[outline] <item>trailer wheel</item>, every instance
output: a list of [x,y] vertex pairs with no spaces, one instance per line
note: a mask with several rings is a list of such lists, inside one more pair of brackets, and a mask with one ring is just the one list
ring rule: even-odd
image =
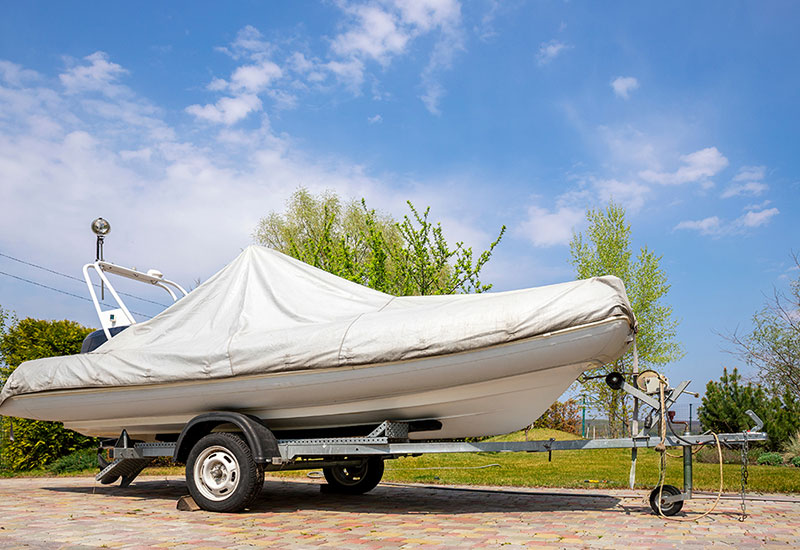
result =
[[193,499],[202,509],[215,512],[237,512],[247,507],[258,495],[262,487],[264,479],[263,469],[256,464],[248,446],[239,436],[229,433],[212,433],[199,440],[190,451],[186,464],[186,478],[189,491]]
[[384,472],[384,461],[378,457],[372,457],[363,461],[361,464],[353,466],[332,466],[323,468],[323,473],[326,480],[331,491],[348,494],[363,494],[375,488],[381,480]]
[[[665,516],[672,516],[676,514],[682,509],[684,501],[682,500],[666,503],[664,501],[665,497],[681,495],[681,491],[675,486],[665,484],[663,487],[661,499],[661,513]],[[659,495],[659,487],[657,487],[651,492],[649,500],[651,508],[657,516],[659,513],[658,503]]]

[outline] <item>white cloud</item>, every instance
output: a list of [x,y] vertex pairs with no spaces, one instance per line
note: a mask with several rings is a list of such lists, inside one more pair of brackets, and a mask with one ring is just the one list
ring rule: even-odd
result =
[[367,122],[372,125],[373,124],[378,124],[382,122],[383,120],[381,114],[377,114],[371,117],[368,117]]
[[676,230],[694,230],[703,235],[718,237],[728,235],[734,235],[743,233],[748,230],[766,225],[775,216],[779,214],[778,208],[765,208],[758,210],[750,210],[738,218],[730,222],[726,222],[718,217],[714,216],[699,220],[690,220],[682,221],[673,228]]
[[455,0],[396,0],[375,4],[343,4],[343,8],[350,20],[344,31],[332,39],[331,50],[335,57],[325,65],[336,75],[338,80],[357,93],[364,82],[365,61],[373,61],[386,68],[395,57],[406,54],[413,41],[421,36],[438,32],[429,60],[421,75],[422,94],[420,98],[430,113],[439,114],[439,103],[445,92],[438,76],[440,72],[450,68],[456,53],[463,49],[460,4]]
[[186,112],[206,121],[228,125],[233,124],[245,118],[252,112],[261,110],[262,106],[261,100],[255,95],[251,94],[245,94],[235,97],[223,97],[214,104],[208,104],[203,106],[195,104],[186,108]]
[[346,86],[355,94],[360,94],[360,90],[364,80],[364,74],[365,68],[363,63],[357,59],[351,59],[347,61],[330,61],[323,66],[336,76],[337,80]]
[[721,220],[716,215],[695,221],[691,220],[682,221],[677,224],[674,229],[677,230],[695,230],[704,235],[717,235],[721,233]]
[[279,66],[270,61],[264,61],[256,65],[247,65],[238,67],[233,73],[231,77],[230,87],[235,90],[243,90],[252,93],[258,93],[264,90],[275,80],[279,79],[282,75],[282,71]]
[[674,172],[666,172],[651,170],[646,170],[639,172],[639,176],[646,181],[666,185],[678,185],[695,182],[707,183],[710,177],[714,176],[728,165],[728,159],[715,147],[710,147],[679,157],[683,164]]
[[593,181],[595,191],[602,202],[607,202],[613,200],[634,212],[640,210],[644,205],[651,191],[649,187],[640,183],[632,181],[625,182],[614,179],[598,179]]
[[39,79],[39,75],[36,71],[25,69],[20,65],[4,60],[0,60],[0,79],[12,86],[20,86],[27,82],[37,80]]
[[120,77],[128,72],[119,65],[110,61],[106,52],[99,51],[83,58],[89,63],[75,64],[65,72],[58,76],[68,93],[74,93],[96,91],[110,97],[116,96],[128,90],[114,83]]
[[611,86],[614,92],[617,96],[627,100],[631,92],[639,88],[639,81],[634,77],[618,77],[611,82]]
[[534,204],[529,207],[527,219],[519,227],[518,232],[524,236],[538,247],[547,247],[568,244],[573,234],[575,227],[581,223],[585,216],[585,209],[561,205],[555,210],[551,211]]
[[243,59],[261,60],[269,56],[274,50],[273,45],[266,41],[260,31],[251,25],[247,25],[238,32],[235,41],[228,47],[222,47],[216,48],[236,60]]
[[560,41],[554,39],[547,42],[543,42],[540,46],[536,56],[537,58],[537,63],[541,66],[545,65],[549,63],[564,51],[570,48],[570,46]]
[[402,53],[411,37],[410,31],[401,27],[401,23],[398,16],[375,5],[348,6],[347,10],[354,20],[349,30],[337,36],[332,43],[332,52],[344,57],[350,56],[373,59],[383,65],[387,64],[392,56]]
[[764,193],[768,189],[768,185],[762,181],[765,176],[766,170],[765,166],[746,166],[741,168],[737,174],[733,179],[734,183],[728,186],[721,196],[723,198],[729,198],[742,195],[754,196],[758,196]]
[[766,166],[743,166],[734,178],[734,181],[759,181],[764,179],[766,172]]
[[750,211],[740,218],[739,221],[743,226],[751,228],[759,227],[768,223],[771,218],[779,214],[779,210],[775,207],[758,211]]

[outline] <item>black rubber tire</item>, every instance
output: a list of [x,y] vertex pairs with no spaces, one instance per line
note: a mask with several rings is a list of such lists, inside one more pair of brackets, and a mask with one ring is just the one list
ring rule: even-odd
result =
[[[666,504],[662,502],[661,506],[661,513],[665,516],[672,516],[681,511],[684,501],[680,500]],[[649,500],[651,508],[656,515],[659,515],[658,503],[659,493],[659,487],[657,487],[651,492]],[[681,491],[675,486],[665,484],[663,487],[662,496],[662,501],[664,497],[680,495]]]
[[[212,433],[204,437],[197,442],[189,453],[186,463],[186,479],[189,492],[194,500],[202,509],[213,512],[238,512],[244,509],[254,501],[261,491],[264,480],[264,473],[263,468],[256,464],[252,456],[251,450],[243,439],[237,435],[230,433]],[[195,478],[195,466],[201,454],[211,447],[220,447],[227,451],[228,455],[233,457],[238,464],[238,477],[235,488],[228,494],[216,500],[207,497],[203,494],[202,481]]]
[[371,457],[362,462],[360,466],[332,466],[323,468],[323,473],[328,485],[328,491],[346,494],[363,494],[375,488],[381,480],[384,472],[384,461],[379,457]]

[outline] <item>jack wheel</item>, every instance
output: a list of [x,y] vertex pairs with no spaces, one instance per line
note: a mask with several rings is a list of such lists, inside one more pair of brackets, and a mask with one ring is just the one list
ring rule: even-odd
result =
[[323,473],[328,485],[327,491],[354,495],[366,493],[376,487],[382,478],[384,471],[384,461],[378,457],[373,457],[365,460],[361,464],[350,466],[332,466],[323,468]]
[[[682,500],[673,501],[668,503],[664,502],[664,499],[670,496],[676,496],[681,494],[681,491],[675,486],[665,484],[661,493],[661,514],[665,516],[672,516],[678,513],[682,509],[684,501]],[[659,515],[658,498],[659,500],[659,487],[657,487],[651,492],[649,500],[651,508],[656,515]]]

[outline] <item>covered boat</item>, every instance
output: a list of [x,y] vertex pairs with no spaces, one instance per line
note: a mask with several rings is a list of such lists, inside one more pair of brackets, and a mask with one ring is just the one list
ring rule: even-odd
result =
[[633,341],[636,323],[621,279],[607,276],[523,290],[469,295],[394,297],[334,276],[270,249],[253,245],[206,282],[149,321],[130,326],[90,353],[24,362],[11,375],[0,393],[0,415],[59,421],[85,435],[115,437],[124,429],[134,438],[147,441],[171,440],[191,418],[208,411],[234,411],[256,416],[273,431],[312,431],[374,425],[385,420],[406,421],[417,427],[411,439],[452,438],[498,434],[522,428],[540,416],[583,371],[619,358]]

